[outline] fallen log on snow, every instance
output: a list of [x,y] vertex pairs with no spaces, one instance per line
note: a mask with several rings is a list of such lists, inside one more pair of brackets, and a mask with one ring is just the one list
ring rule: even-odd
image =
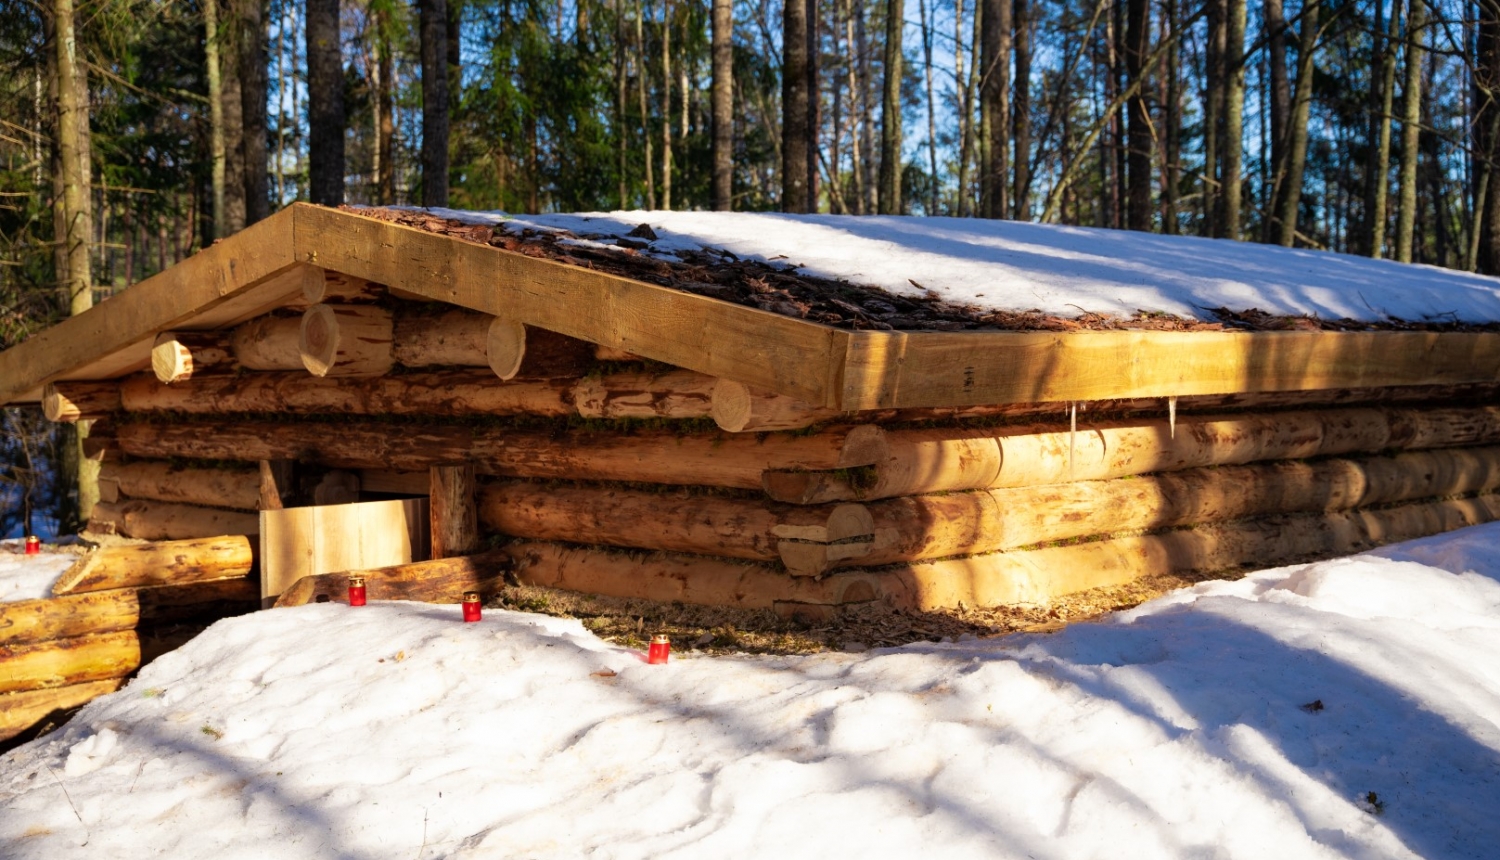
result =
[[135,631],[127,630],[26,644],[0,645],[0,694],[57,687],[124,677],[139,667],[141,659],[140,641]]

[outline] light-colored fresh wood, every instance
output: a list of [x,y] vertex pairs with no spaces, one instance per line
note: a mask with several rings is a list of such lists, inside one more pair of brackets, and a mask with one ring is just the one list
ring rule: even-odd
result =
[[571,388],[571,398],[575,411],[582,417],[596,419],[648,419],[652,418],[697,419],[709,417],[714,379],[687,369],[661,372],[644,371],[616,373],[583,379]]
[[93,634],[135,629],[140,620],[140,605],[134,590],[122,589],[104,592],[0,603],[0,646],[28,644]]
[[308,267],[321,273],[321,277],[310,277],[304,282],[303,299],[309,306],[327,302],[369,302],[378,300],[384,296],[385,292],[383,288],[366,280],[345,275],[341,273]]
[[711,393],[711,414],[718,427],[728,432],[758,432],[762,431],[800,429],[837,418],[841,414],[836,410],[749,386],[732,380],[721,379],[716,381]]
[[302,365],[315,376],[378,376],[388,373],[394,365],[392,315],[388,309],[369,305],[317,304],[307,309],[302,316],[298,346]]
[[409,563],[425,559],[429,541],[428,526],[429,512],[427,499],[415,499],[267,510],[260,513],[261,595],[263,602],[277,596],[299,578],[309,575]]
[[147,540],[183,540],[224,535],[255,535],[258,527],[256,515],[250,513],[172,503],[143,500],[130,500],[121,502],[96,504],[90,516],[87,530],[99,534],[114,534]]
[[129,630],[27,644],[0,645],[0,693],[7,693],[68,686],[87,682],[121,678],[139,667],[141,656],[139,639],[135,631]]
[[1142,424],[1129,421],[1079,425],[1078,432],[966,429],[899,430],[888,433],[891,457],[866,473],[767,472],[765,491],[775,500],[799,504],[875,499],[958,490],[1027,486],[1118,477],[1206,466],[1407,449],[1500,443],[1500,406],[1443,409],[1354,408],[1255,414],[1179,417],[1174,434],[1164,420]]
[[124,588],[143,588],[248,576],[254,567],[253,539],[240,535],[225,535],[207,538],[100,547],[82,558],[60,577],[53,587],[53,595],[74,594]]
[[489,367],[486,344],[493,316],[460,309],[454,309],[439,314],[417,313],[396,314],[394,321],[394,357],[396,362],[407,367],[448,366]]
[[32,728],[52,714],[70,710],[118,689],[124,681],[118,679],[109,679],[40,690],[30,690],[0,694],[0,741],[8,740]]
[[124,497],[253,511],[259,508],[259,474],[256,468],[248,466],[226,466],[204,467],[177,465],[162,461],[139,460],[126,463],[111,462],[102,465],[100,475],[101,488],[107,481]]
[[235,369],[233,348],[227,335],[221,332],[199,332],[179,331],[161,333],[154,342],[151,353],[151,365],[155,378],[165,384],[180,383],[209,368],[222,371]]
[[504,572],[511,562],[506,552],[492,552],[438,559],[370,569],[357,569],[304,576],[292,583],[275,601],[275,607],[299,606],[317,602],[348,603],[348,577],[356,574],[365,578],[367,601],[403,600],[433,603],[458,603],[467,591],[476,591],[488,598],[505,585]]
[[92,420],[106,417],[121,408],[119,384],[111,381],[96,382],[82,381],[62,381],[46,385],[42,401],[43,412],[47,420],[54,422],[73,423],[82,420]]
[[431,559],[441,559],[473,553],[480,544],[476,496],[477,486],[474,467],[470,465],[436,465],[430,468],[430,511]]
[[267,371],[304,370],[299,347],[301,332],[301,317],[282,314],[268,314],[243,323],[235,328],[229,335],[229,342],[235,363],[248,370]]
[[116,439],[121,449],[132,456],[156,458],[184,457],[246,461],[300,458],[336,468],[423,471],[435,464],[472,461],[480,474],[516,477],[616,481],[715,486],[758,489],[765,469],[829,470],[865,466],[889,457],[885,431],[873,426],[831,427],[815,435],[774,434],[686,435],[654,430],[625,434],[578,430],[564,435],[461,425],[398,425],[375,423],[178,422],[170,425],[127,423],[118,427]]
[[594,361],[594,348],[592,344],[544,329],[524,325],[512,319],[496,316],[491,321],[486,333],[485,350],[488,365],[501,380],[540,378],[575,377],[582,375]]

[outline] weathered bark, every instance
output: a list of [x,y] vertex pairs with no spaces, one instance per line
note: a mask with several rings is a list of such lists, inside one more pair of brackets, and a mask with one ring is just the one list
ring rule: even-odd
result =
[[151,353],[151,361],[154,377],[164,384],[184,382],[208,370],[231,372],[238,368],[230,340],[226,333],[210,331],[206,332],[163,332],[156,337]]
[[90,635],[23,645],[0,646],[0,693],[6,693],[51,688],[124,677],[140,666],[140,643],[135,630]]
[[505,585],[504,572],[511,563],[511,556],[502,550],[486,553],[425,561],[374,569],[355,570],[302,577],[278,597],[275,604],[277,608],[297,606],[318,602],[347,603],[348,576],[359,575],[365,578],[368,601],[403,600],[433,603],[457,603],[467,591],[478,591],[482,597],[491,597]]
[[1308,126],[1315,68],[1314,56],[1319,30],[1320,0],[1305,0],[1301,18],[1297,82],[1292,114],[1286,132],[1287,137],[1285,143],[1286,165],[1277,208],[1278,229],[1277,236],[1278,244],[1288,248],[1294,245],[1308,146]]
[[229,343],[235,363],[248,370],[304,370],[299,344],[301,336],[302,320],[300,316],[266,315],[241,324],[230,332]]
[[344,202],[345,142],[344,72],[342,63],[339,0],[307,0],[305,7],[305,41],[307,73],[308,113],[309,200],[316,205],[338,206]]
[[140,605],[134,590],[123,589],[94,594],[86,594],[0,603],[0,646],[38,643],[87,635],[135,629],[140,620]]
[[241,140],[246,226],[270,216],[270,188],[267,146],[268,45],[267,18],[268,0],[235,0],[237,13],[240,99],[242,133]]
[[782,211],[799,213],[809,211],[807,179],[809,154],[808,147],[808,108],[809,102],[808,79],[807,3],[803,0],[788,0],[783,3],[782,40],[783,55],[782,70]]
[[[44,386],[42,402],[43,414],[49,421],[70,423],[103,418],[121,408],[120,387],[113,379],[99,382],[83,381],[58,381]],[[97,471],[92,478],[97,482]]]
[[473,553],[480,543],[476,497],[477,488],[474,468],[469,465],[441,465],[430,468],[430,519],[431,559],[441,559]]
[[1395,259],[1401,262],[1412,262],[1416,214],[1418,203],[1417,194],[1419,145],[1421,110],[1422,69],[1426,23],[1426,13],[1424,0],[1411,0],[1407,24],[1406,57],[1406,73],[1403,88],[1403,108],[1401,148],[1398,173],[1399,183]]
[[[1137,85],[1133,95],[1126,100],[1128,153],[1127,157],[1125,223],[1127,230],[1150,231],[1153,219],[1152,192],[1152,164],[1155,133],[1150,118],[1145,85]],[[1150,0],[1129,0],[1126,4],[1126,22],[1124,52],[1126,74],[1130,82],[1140,81],[1146,74],[1151,29]]]
[[982,64],[980,99],[981,103],[981,127],[986,143],[983,151],[986,158],[981,175],[981,208],[987,218],[1004,218],[1008,213],[1009,100],[1012,26],[1012,0],[981,0],[984,9],[981,21]]
[[78,561],[54,583],[52,593],[56,595],[185,584],[249,576],[256,560],[254,542],[241,534],[152,543],[101,547]]
[[240,466],[199,467],[174,464],[162,461],[134,461],[127,463],[105,463],[101,469],[101,484],[113,485],[117,493],[129,498],[255,511],[259,509],[259,473],[254,467]]
[[681,436],[669,431],[643,431],[629,435],[579,430],[563,435],[496,428],[443,425],[400,425],[349,422],[336,425],[337,432],[319,423],[183,422],[170,425],[131,423],[118,428],[116,439],[121,449],[133,456],[158,458],[185,457],[247,461],[295,458],[343,469],[425,470],[435,464],[473,461],[479,474],[578,480],[610,480],[759,489],[764,469],[836,470],[873,464],[889,457],[885,431],[871,426],[829,428],[815,435],[767,434]]
[[902,188],[902,118],[900,90],[904,64],[903,57],[904,0],[887,0],[884,60],[884,73],[878,194],[878,210],[880,214],[890,215],[903,214],[904,202]]
[[300,324],[298,347],[301,364],[316,377],[341,376],[359,377],[384,375],[394,367],[392,313],[385,308],[367,305],[347,305],[317,304],[305,310]]
[[225,535],[254,535],[259,533],[259,520],[254,514],[171,503],[135,500],[121,503],[99,503],[94,506],[88,524],[88,531],[100,534],[115,534],[147,540],[184,540]]
[[422,136],[421,153],[422,205],[427,206],[446,206],[448,202],[449,134],[449,105],[447,54],[447,0],[418,0],[422,102]]
[[712,206],[715,211],[729,211],[733,209],[733,50],[732,46],[733,24],[733,0],[712,0],[712,186]]

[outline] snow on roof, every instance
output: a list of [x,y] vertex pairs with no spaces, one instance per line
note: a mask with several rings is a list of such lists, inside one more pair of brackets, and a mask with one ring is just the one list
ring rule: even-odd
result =
[[647,223],[658,237],[649,249],[665,257],[680,249],[717,249],[817,276],[840,279],[913,297],[931,293],[944,300],[1006,311],[1037,310],[1072,318],[1088,312],[1129,316],[1143,310],[1211,321],[1213,308],[1377,322],[1393,318],[1414,321],[1475,323],[1500,320],[1500,279],[1436,267],[1242,242],[1010,221],[940,217],[801,215],[796,214],[639,211],[522,216],[433,208],[433,215],[510,228],[563,229],[586,239],[623,236]]

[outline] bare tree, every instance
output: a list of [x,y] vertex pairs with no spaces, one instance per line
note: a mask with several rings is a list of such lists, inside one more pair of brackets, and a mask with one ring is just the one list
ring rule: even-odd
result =
[[783,3],[782,36],[782,147],[782,210],[788,212],[806,212],[809,208],[807,178],[809,161],[808,140],[808,118],[809,114],[807,4],[804,0],[787,0]]
[[877,209],[880,214],[903,214],[902,184],[902,127],[901,84],[904,62],[903,52],[904,0],[888,0],[886,19],[883,98],[881,124],[881,151]]
[[1292,114],[1286,127],[1284,144],[1285,168],[1277,171],[1285,176],[1280,184],[1280,196],[1276,203],[1277,243],[1286,247],[1294,246],[1304,177],[1308,144],[1308,127],[1315,69],[1314,57],[1319,31],[1320,0],[1305,0],[1301,15],[1297,81]]
[[981,82],[981,126],[986,144],[984,165],[981,174],[981,207],[986,218],[1002,218],[1008,215],[1009,106],[1012,18],[1012,0],[980,0],[984,8],[981,24],[982,69]]
[[733,17],[732,0],[712,0],[712,111],[713,137],[712,152],[713,174],[712,182],[713,208],[718,211],[730,211],[733,207],[732,187],[733,169],[733,120],[732,105],[733,83],[733,51],[732,47]]
[[[1127,191],[1125,225],[1129,230],[1150,231],[1153,212],[1151,201],[1152,182],[1151,169],[1155,133],[1153,129],[1144,84],[1138,83],[1132,96],[1126,100],[1128,119]],[[1150,31],[1150,0],[1127,0],[1124,55],[1127,77],[1131,82],[1139,82],[1146,73]]]

